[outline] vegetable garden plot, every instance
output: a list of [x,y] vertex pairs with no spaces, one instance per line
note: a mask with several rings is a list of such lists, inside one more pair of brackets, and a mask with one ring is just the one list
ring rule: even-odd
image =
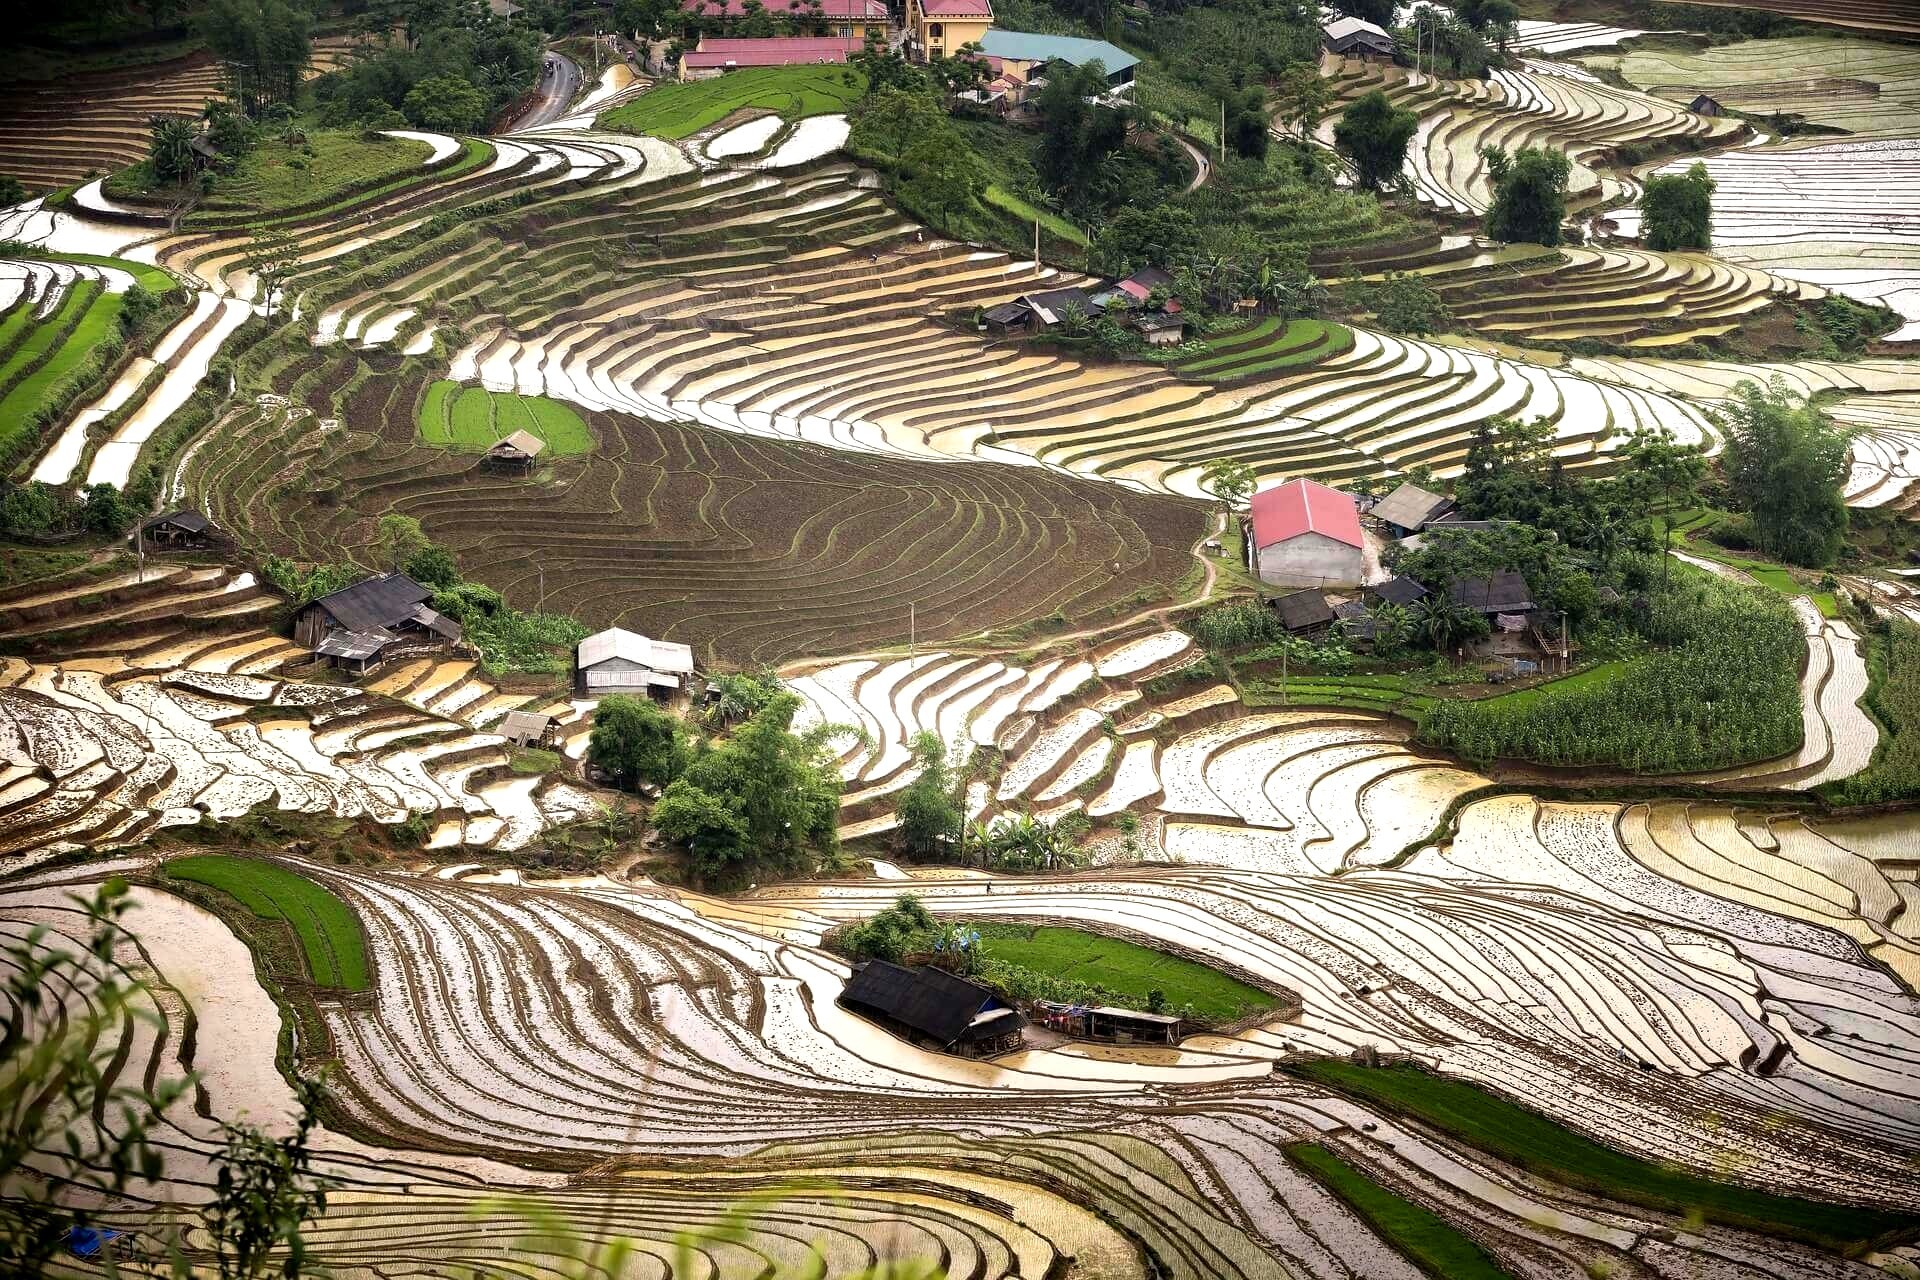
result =
[[495,393],[442,380],[428,385],[419,410],[419,435],[427,444],[448,445],[465,452],[482,452],[515,431],[526,431],[543,441],[547,447],[544,458],[570,457],[590,451],[593,439],[578,414],[570,407],[544,397],[525,397],[509,393]]

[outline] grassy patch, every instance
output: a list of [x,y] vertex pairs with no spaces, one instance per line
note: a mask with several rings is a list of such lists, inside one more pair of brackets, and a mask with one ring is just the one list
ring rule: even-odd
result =
[[984,957],[1037,972],[1102,987],[1142,1009],[1152,990],[1162,991],[1170,1009],[1190,1004],[1199,1017],[1222,1022],[1277,1006],[1275,996],[1202,964],[1136,944],[1070,928],[986,923],[978,924]]
[[666,83],[600,116],[597,123],[604,128],[671,139],[684,138],[722,120],[733,112],[749,108],[776,112],[790,122],[817,115],[844,112],[865,92],[865,77],[860,71],[840,65],[806,65],[744,68],[709,79]]
[[1479,1087],[1408,1066],[1366,1068],[1339,1061],[1324,1060],[1288,1066],[1288,1072],[1415,1117],[1486,1152],[1568,1185],[1629,1203],[1801,1241],[1854,1254],[1874,1240],[1919,1226],[1920,1219],[1891,1212],[1816,1202],[1723,1183],[1611,1149]]
[[593,442],[584,420],[567,404],[545,397],[495,392],[442,380],[430,384],[422,400],[417,422],[418,435],[426,444],[479,453],[514,431],[525,430],[547,443],[547,456],[573,456],[590,452]]
[[1084,247],[1090,243],[1084,232],[1072,223],[1056,214],[1038,207],[995,184],[988,184],[983,197],[987,202],[1019,218],[1030,226],[1037,218],[1043,228],[1055,236]]
[[76,570],[86,563],[89,555],[84,551],[11,544],[0,545],[0,586],[9,588],[53,578]]
[[563,762],[560,753],[551,750],[528,748],[510,748],[508,755],[509,767],[513,773],[523,776],[543,775],[560,770]]
[[1428,1273],[1452,1280],[1509,1280],[1509,1275],[1477,1243],[1428,1210],[1379,1185],[1324,1146],[1314,1143],[1298,1143],[1287,1146],[1287,1155],[1357,1213],[1400,1252]]
[[262,919],[285,921],[298,938],[310,977],[319,986],[355,991],[368,989],[368,967],[364,940],[357,917],[345,902],[322,886],[278,864],[257,859],[209,853],[167,861],[163,870],[171,878],[216,888]]
[[[356,131],[307,131],[305,146],[291,146],[272,138],[263,139],[240,161],[234,174],[216,177],[214,194],[203,206],[204,211],[240,210],[267,215],[329,202],[351,191],[419,170],[433,153],[430,145],[420,140],[371,135]],[[172,187],[155,181],[148,165],[144,161],[112,175],[103,187],[110,197],[131,198],[161,194]]]
[[32,327],[0,369],[0,381],[18,377],[0,401],[0,453],[8,453],[29,414],[55,398],[53,393],[103,343],[121,336],[122,296],[103,293],[97,283],[86,282],[70,288],[60,307],[47,320],[30,320]]
[[1185,376],[1215,380],[1247,377],[1289,368],[1303,367],[1351,349],[1354,340],[1351,331],[1341,324],[1314,319],[1284,321],[1276,317],[1263,317],[1245,328],[1206,339],[1204,352],[1169,366]]

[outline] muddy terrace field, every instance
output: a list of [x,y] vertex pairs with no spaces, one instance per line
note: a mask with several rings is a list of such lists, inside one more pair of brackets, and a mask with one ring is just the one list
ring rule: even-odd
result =
[[[370,542],[376,518],[391,511],[417,517],[478,578],[530,606],[544,566],[547,605],[595,626],[614,623],[692,645],[707,659],[751,665],[903,642],[909,638],[911,600],[920,640],[948,639],[1047,620],[1062,628],[1092,623],[1169,598],[1198,567],[1189,551],[1211,525],[1203,504],[1023,467],[996,467],[847,453],[605,413],[586,415],[598,446],[586,457],[557,459],[528,479],[480,472],[472,455],[421,445],[415,411],[429,377],[427,366],[374,355],[347,400],[343,427],[315,434],[311,417],[257,414],[196,454],[193,487],[228,526],[267,550],[316,560]],[[336,352],[285,384],[322,410],[355,370],[356,357]]]

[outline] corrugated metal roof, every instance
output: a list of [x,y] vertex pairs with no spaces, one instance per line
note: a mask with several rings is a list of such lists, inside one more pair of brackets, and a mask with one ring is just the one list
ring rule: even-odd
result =
[[577,652],[578,665],[583,670],[613,658],[620,658],[660,672],[689,674],[694,668],[693,654],[689,646],[680,643],[657,641],[615,626],[580,641]]
[[1406,481],[1374,506],[1371,514],[1390,524],[1416,532],[1424,525],[1452,506],[1451,500]]
[[1258,493],[1252,499],[1251,510],[1256,550],[1312,532],[1316,533],[1357,548],[1365,546],[1354,498],[1347,494],[1310,480],[1298,479]]
[[1322,25],[1323,35],[1330,40],[1338,40],[1362,33],[1374,35],[1391,41],[1392,37],[1390,32],[1378,25],[1360,18],[1345,16]]
[[352,660],[363,660],[374,655],[397,638],[385,630],[376,628],[368,631],[335,630],[324,637],[314,650],[317,655]]
[[1063,61],[1078,67],[1096,60],[1101,62],[1109,77],[1138,65],[1139,59],[1107,41],[1075,37],[1010,31],[990,27],[980,41],[983,52],[990,56],[1015,61]]
[[394,625],[410,618],[416,606],[430,598],[432,591],[403,574],[387,574],[373,577],[315,600],[309,607],[320,608],[340,626],[350,631],[370,631]]
[[861,51],[865,43],[860,39],[836,37],[772,37],[768,38],[706,38],[697,50],[683,55],[683,65],[696,69],[710,69],[731,66],[766,66],[845,63],[848,53]]

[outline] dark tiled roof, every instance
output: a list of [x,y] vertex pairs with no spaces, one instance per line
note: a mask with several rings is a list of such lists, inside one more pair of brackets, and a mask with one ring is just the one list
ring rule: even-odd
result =
[[1007,324],[1017,321],[1030,314],[1031,309],[1022,302],[1014,301],[991,308],[984,313],[984,319],[992,323]]
[[170,526],[195,534],[206,532],[214,528],[203,515],[189,509],[182,509],[177,511],[153,517],[143,524],[143,529],[151,529],[163,526]]
[[351,631],[369,631],[390,626],[411,619],[417,606],[431,597],[432,591],[403,574],[388,574],[373,577],[316,600],[308,607],[320,608],[339,625]]
[[1429,594],[1427,588],[1412,578],[1402,575],[1374,585],[1369,590],[1386,602],[1404,607],[1412,605]]
[[1483,613],[1516,613],[1530,611],[1534,606],[1526,580],[1518,571],[1506,570],[1487,577],[1457,581],[1452,586],[1450,594],[1455,601]]
[[841,996],[842,1002],[854,1008],[875,1013],[920,1032],[943,1045],[952,1044],[965,1033],[977,1014],[997,999],[989,989],[929,965],[911,968],[873,959],[857,971]]
[[1323,594],[1314,590],[1306,590],[1275,598],[1271,603],[1286,630],[1295,631],[1332,622],[1336,615]]

